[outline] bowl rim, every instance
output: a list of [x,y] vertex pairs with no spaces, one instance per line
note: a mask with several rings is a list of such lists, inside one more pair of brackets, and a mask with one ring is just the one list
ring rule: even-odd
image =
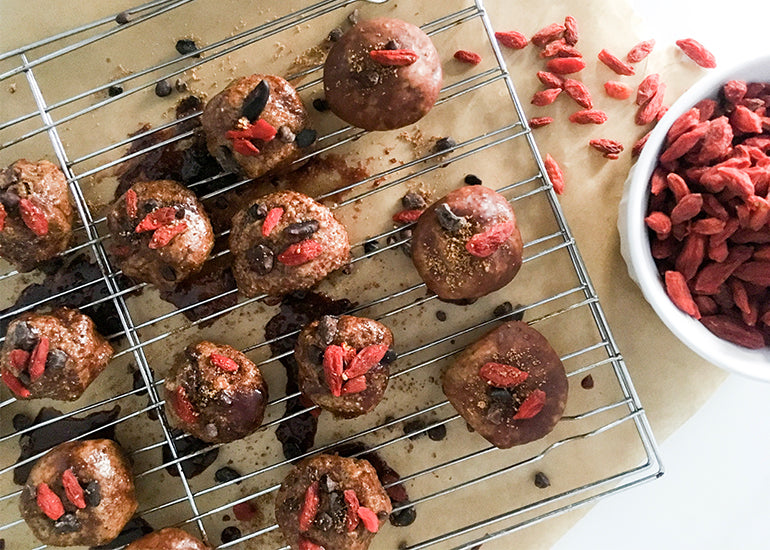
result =
[[647,229],[643,221],[646,214],[649,181],[668,130],[674,121],[700,100],[709,97],[715,97],[725,82],[734,79],[750,81],[770,81],[770,54],[765,54],[709,73],[694,84],[679,97],[653,129],[636,163],[632,168],[628,177],[620,207],[619,228],[621,236],[623,253],[629,272],[660,319],[686,346],[703,358],[721,368],[758,380],[770,382],[770,347],[754,350],[739,346],[717,337],[698,321],[677,308],[667,295],[651,253]]

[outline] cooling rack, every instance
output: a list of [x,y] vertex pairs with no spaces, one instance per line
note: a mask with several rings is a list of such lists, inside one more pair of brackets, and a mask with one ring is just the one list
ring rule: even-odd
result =
[[[326,450],[369,457],[390,467],[385,488],[408,493],[395,502],[393,522],[377,536],[371,548],[472,548],[505,536],[663,474],[654,437],[545,170],[482,1],[452,0],[415,10],[392,1],[326,0],[307,5],[292,0],[239,13],[240,2],[208,0],[157,0],[94,20],[0,55],[0,82],[5,88],[0,111],[0,159],[5,166],[19,157],[56,159],[65,172],[79,217],[74,243],[59,259],[72,276],[22,274],[7,265],[0,276],[1,324],[25,311],[65,303],[108,318],[115,358],[106,372],[73,404],[16,401],[3,387],[0,402],[0,534],[8,548],[41,548],[18,517],[14,469],[41,456],[38,451],[16,464],[20,444],[28,446],[43,427],[54,433],[91,414],[102,414],[102,422],[77,435],[82,438],[111,432],[131,453],[137,478],[140,517],[156,528],[178,524],[222,548],[286,548],[273,519],[272,497],[295,459]],[[217,171],[197,174],[187,182],[211,211],[225,206],[239,193],[254,186],[295,185],[329,205],[349,229],[353,246],[352,267],[322,283],[317,291],[335,300],[334,308],[383,320],[394,332],[399,356],[385,400],[370,415],[340,422],[300,403],[280,362],[290,360],[294,327],[265,336],[265,326],[311,305],[316,295],[296,296],[280,305],[264,296],[243,300],[232,287],[203,293],[174,308],[152,288],[123,278],[105,251],[109,236],[102,212],[126,166],[194,141],[200,108],[194,105],[177,118],[168,113],[186,96],[208,97],[235,76],[260,71],[286,75],[309,104],[322,95],[321,70],[329,30],[349,25],[351,18],[397,16],[417,23],[433,38],[445,63],[445,84],[435,109],[416,126],[400,132],[373,134],[346,126],[327,112],[310,112],[320,137],[298,164],[307,163],[301,179],[260,184]],[[472,173],[512,201],[525,239],[524,267],[510,287],[465,307],[440,303],[417,278],[407,256],[409,227],[394,227],[390,219],[406,190],[426,189],[436,197],[461,184]],[[517,448],[498,451],[470,430],[440,392],[440,372],[462,348],[504,320],[522,318],[547,336],[561,356],[570,379],[570,396],[564,418],[547,438]],[[198,445],[166,423],[160,387],[175,352],[203,337],[236,345],[258,363],[268,381],[271,397],[262,431],[227,445]],[[275,435],[296,421],[318,423],[314,443],[286,450]],[[485,62],[472,68],[452,66],[451,55],[461,45],[482,53]],[[172,50],[175,40],[193,37],[199,48],[183,55]],[[166,79],[176,89],[168,99],[155,96],[156,82]],[[229,252],[225,246],[217,248],[209,263],[227,265]],[[43,406],[55,406],[62,415],[43,415],[35,425],[28,424]],[[436,150],[436,139],[451,136],[450,147]],[[23,289],[30,299],[14,303]]]

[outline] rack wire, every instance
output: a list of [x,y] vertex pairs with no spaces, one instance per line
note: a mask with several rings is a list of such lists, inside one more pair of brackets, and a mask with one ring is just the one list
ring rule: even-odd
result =
[[[379,319],[395,328],[399,357],[384,404],[364,418],[343,422],[320,416],[315,446],[288,460],[282,453],[274,432],[288,420],[319,411],[310,406],[282,415],[284,408],[300,394],[280,391],[284,381],[279,363],[293,352],[270,352],[297,331],[267,339],[260,323],[237,340],[266,374],[272,395],[262,431],[241,442],[183,450],[190,437],[172,430],[162,413],[161,387],[168,357],[195,338],[226,339],[235,324],[271,318],[278,311],[266,296],[236,300],[237,289],[228,290],[179,308],[169,308],[146,284],[127,281],[111,263],[104,244],[110,239],[93,188],[130,160],[193,138],[195,131],[183,128],[201,115],[199,110],[166,122],[146,102],[158,80],[187,77],[248,52],[268,52],[272,40],[291,40],[300,29],[311,29],[319,43],[355,6],[370,16],[400,12],[385,1],[323,0],[254,21],[209,39],[194,53],[156,58],[133,71],[59,92],[52,77],[59,64],[78,63],[126,32],[140,37],[181,20],[192,25],[196,8],[206,0],[156,0],[125,11],[119,24],[113,14],[0,55],[0,83],[15,82],[20,99],[0,126],[0,154],[7,163],[31,149],[48,148],[64,170],[79,216],[75,244],[61,256],[66,261],[84,254],[98,267],[97,274],[26,305],[12,306],[0,314],[4,323],[23,312],[74,298],[80,291],[102,289],[77,305],[86,312],[104,304],[114,307],[118,329],[108,337],[117,349],[110,377],[102,375],[82,400],[70,405],[55,404],[64,413],[34,426],[13,425],[19,414],[33,415],[40,405],[6,396],[0,403],[0,534],[12,548],[45,548],[34,541],[14,508],[21,490],[11,481],[14,469],[43,455],[39,452],[19,463],[12,462],[16,447],[38,430],[119,405],[121,410],[107,423],[134,459],[140,502],[139,514],[156,528],[173,524],[189,527],[218,547],[288,548],[278,534],[271,510],[273,495],[294,459],[360,442],[352,454],[379,453],[401,474],[385,486],[407,488],[410,501],[398,503],[393,512],[417,511],[413,525],[385,529],[372,548],[472,548],[662,475],[663,470],[654,437],[547,175],[482,0],[453,0],[430,9],[440,12],[420,25],[438,43],[451,44],[460,33],[475,35],[491,61],[471,70],[448,76],[434,111],[421,126],[461,137],[449,150],[415,149],[415,157],[391,164],[374,162],[377,171],[315,194],[354,228],[352,275],[334,276],[320,287],[334,296],[357,296],[346,310]],[[441,304],[411,272],[401,249],[409,242],[408,228],[388,226],[386,205],[424,179],[439,184],[504,156],[518,159],[519,168],[508,167],[497,190],[513,202],[525,237],[525,262],[514,289],[503,295],[519,305],[492,311],[498,296],[464,307]],[[442,368],[466,345],[502,321],[522,316],[547,336],[561,354],[570,382],[570,401],[564,418],[550,436],[517,449],[498,450],[470,432],[444,397],[437,382]],[[325,121],[315,145],[298,163],[380,145],[372,133]],[[94,145],[76,146],[67,143],[96,120],[112,120],[132,101],[154,125],[128,137],[109,132]],[[206,205],[254,183],[220,172],[190,184]],[[288,71],[288,77],[304,97],[319,94],[322,60]],[[473,132],[462,133],[462,121],[441,118],[440,111],[468,103],[485,110]],[[8,267],[0,276],[3,300],[11,302],[31,278]],[[184,467],[186,461],[211,455],[219,451],[215,464],[194,477]],[[235,466],[240,475],[225,482],[214,482],[213,471],[223,465]],[[225,300],[231,302],[191,321],[184,316],[196,308]],[[536,471],[548,472],[553,484],[545,490],[534,488],[530,479]],[[253,517],[235,521],[232,507],[247,502]],[[127,148],[157,134],[164,138],[128,155]],[[225,525],[238,525],[239,533],[222,541],[217,533]],[[352,221],[365,208],[383,214],[374,220]],[[489,98],[506,101],[505,114],[486,106]],[[456,322],[437,322],[435,314],[449,309]],[[587,374],[595,381],[594,391],[580,389]],[[101,426],[78,436],[83,439],[105,428]],[[228,257],[224,247],[211,259]],[[390,266],[387,282],[379,279]],[[132,382],[127,364],[137,373]],[[123,93],[106,94],[119,86]]]

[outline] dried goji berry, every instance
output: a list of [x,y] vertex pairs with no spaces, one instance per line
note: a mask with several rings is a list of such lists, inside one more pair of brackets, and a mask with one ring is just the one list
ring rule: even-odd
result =
[[392,218],[394,222],[399,223],[405,224],[412,223],[416,222],[423,212],[423,209],[406,209],[408,210],[403,210],[395,214]]
[[127,215],[131,218],[135,218],[138,213],[138,197],[136,193],[133,189],[129,189],[125,194],[125,202]]
[[565,190],[565,178],[562,170],[558,164],[550,154],[546,154],[544,161],[544,165],[546,172],[556,194],[563,194]]
[[21,382],[21,381],[8,370],[0,370],[0,376],[5,384],[17,397],[24,398],[30,398],[31,393]]
[[198,414],[187,397],[185,389],[180,385],[175,392],[173,406],[176,414],[182,422],[190,424],[195,423],[198,417]]
[[724,220],[714,217],[710,217],[697,220],[692,224],[692,232],[703,235],[712,235],[720,233],[724,230],[726,223]]
[[349,532],[353,531],[358,526],[360,519],[358,515],[358,510],[360,507],[360,503],[354,490],[344,490],[342,495],[347,506],[346,515],[346,530]]
[[476,65],[482,61],[482,57],[477,53],[471,51],[465,50],[459,50],[454,53],[453,58],[461,62]]
[[737,268],[751,257],[753,250],[750,246],[734,246],[730,251],[727,258],[723,262],[708,264],[700,270],[695,279],[694,291],[698,294],[704,294],[711,295],[716,294],[719,288],[733,273]]
[[217,353],[212,353],[210,356],[211,363],[216,367],[226,372],[236,372],[239,368],[239,364],[233,359]]
[[145,217],[135,228],[135,232],[139,233],[149,231],[153,231],[161,227],[169,224],[175,220],[176,212],[176,208],[172,207],[161,207],[149,213]]
[[687,281],[694,277],[705,258],[706,250],[707,237],[696,233],[691,233],[686,239],[682,248],[675,261],[675,268]]
[[264,119],[258,119],[253,123],[249,122],[245,129],[239,130],[231,130],[225,133],[227,139],[238,141],[244,140],[248,142],[252,139],[256,139],[267,142],[271,141],[277,135],[277,129]]
[[569,120],[574,123],[581,124],[602,124],[606,122],[608,118],[606,112],[599,110],[592,109],[588,110],[583,110],[572,113],[569,117]]
[[297,243],[289,245],[276,259],[283,264],[289,266],[294,266],[301,265],[317,257],[322,253],[323,249],[321,244],[311,239],[307,239]]
[[465,249],[472,255],[478,257],[487,257],[494,253],[513,233],[516,228],[516,224],[512,221],[508,221],[495,224],[485,231],[474,235],[466,242]]
[[660,86],[660,75],[656,73],[649,74],[640,83],[637,89],[637,93],[635,103],[640,106],[648,102],[655,94]]
[[633,94],[633,88],[628,84],[616,81],[608,81],[604,83],[604,88],[607,95],[612,98],[622,100],[628,99]]
[[724,84],[722,89],[725,100],[731,103],[735,104],[739,103],[746,95],[748,90],[747,82],[740,80],[730,80]]
[[237,139],[233,141],[233,151],[238,153],[244,156],[256,156],[261,152],[252,142],[247,139]]
[[730,123],[734,130],[746,133],[762,133],[763,129],[762,121],[762,117],[742,105],[737,105],[730,117]]
[[707,296],[696,295],[693,298],[702,316],[703,315],[712,315],[718,312],[719,307],[716,303],[711,297]]
[[319,481],[313,481],[305,491],[303,503],[298,518],[298,528],[300,532],[305,532],[309,530],[318,512],[320,503],[319,490]]
[[696,108],[692,108],[677,118],[671,126],[667,133],[667,143],[672,143],[683,134],[697,125],[700,121],[700,111]]
[[749,303],[749,298],[744,284],[739,279],[731,278],[729,281],[730,286],[733,296],[733,300],[738,309],[745,313],[749,314],[751,311],[751,307]]
[[576,57],[556,57],[558,58],[551,59],[547,62],[546,67],[550,72],[558,74],[569,74],[578,72],[585,68],[585,62],[583,59]]
[[370,57],[376,62],[384,66],[408,66],[414,63],[419,59],[419,55],[413,50],[406,49],[386,50],[371,50],[369,53]]
[[624,62],[615,56],[609,53],[606,49],[602,49],[598,55],[598,59],[613,71],[619,75],[635,75],[635,69],[630,65]]
[[336,397],[341,396],[342,380],[342,376],[344,368],[344,353],[343,348],[337,345],[329,345],[324,349],[323,364],[324,374],[326,383],[329,388],[331,393]]
[[635,157],[641,154],[642,150],[646,144],[652,132],[648,132],[638,140],[634,144],[632,148],[631,154]]
[[513,418],[517,420],[533,418],[542,410],[546,402],[546,394],[543,390],[535,389],[529,394],[519,406],[517,411],[514,415]]
[[11,366],[15,369],[17,374],[25,370],[29,361],[30,355],[28,351],[20,349],[13,349],[9,354],[9,361]]
[[582,82],[568,78],[564,80],[564,90],[567,95],[584,108],[591,109],[593,105],[590,93],[587,87]]
[[36,489],[36,501],[38,506],[46,516],[53,520],[59,519],[65,512],[63,504],[61,500],[46,483],[40,483]]
[[539,91],[534,94],[531,101],[532,104],[538,106],[544,106],[553,103],[558,96],[562,90],[561,88],[548,88],[548,89]]
[[479,376],[491,386],[501,388],[510,388],[522,383],[529,377],[529,373],[521,370],[514,366],[495,362],[487,362],[479,369]]
[[249,521],[255,517],[257,513],[257,509],[255,505],[250,501],[246,501],[234,505],[232,509],[233,509],[233,514],[237,520],[242,521]]
[[659,239],[665,239],[670,234],[672,226],[670,218],[664,212],[654,211],[648,214],[644,219],[645,224],[653,231],[656,233]]
[[770,262],[764,261],[747,261],[741,265],[734,271],[733,275],[741,280],[761,286],[766,287],[770,286]]
[[376,513],[370,509],[366,507],[360,506],[357,511],[358,515],[362,522],[366,530],[372,533],[377,533],[379,529],[379,520]]
[[611,154],[616,155],[624,150],[624,146],[618,141],[604,138],[599,139],[591,139],[588,144],[595,149],[601,152],[606,156]]
[[4,230],[7,213],[3,204],[1,202],[0,204],[0,233]]
[[82,509],[86,507],[83,489],[74,473],[71,469],[66,469],[62,474],[62,483],[65,490],[65,494],[68,500],[78,508]]
[[706,328],[720,338],[750,349],[760,349],[765,346],[762,332],[755,328],[746,325],[726,315],[702,316],[701,322]]
[[31,381],[35,381],[43,375],[49,350],[49,339],[45,336],[40,336],[30,356],[28,371]]
[[572,16],[565,16],[564,29],[564,39],[567,44],[574,46],[578,42],[579,36],[578,27],[576,19]]
[[680,310],[697,319],[700,319],[700,313],[695,302],[693,301],[692,296],[688,287],[684,276],[677,271],[666,271],[664,275],[666,291],[671,300]]
[[539,128],[550,124],[555,120],[551,117],[546,117],[534,117],[529,119],[528,123],[531,128]]
[[702,123],[698,123],[695,127],[681,135],[663,151],[659,158],[660,162],[667,163],[677,159],[681,157],[694,148],[707,132],[709,125],[708,121]]
[[708,252],[708,257],[716,262],[720,263],[725,261],[729,254],[729,249],[726,241],[718,241],[713,239],[709,239]]
[[553,73],[545,71],[538,71],[537,74],[538,79],[547,87],[552,88],[562,88],[564,80],[559,76]]
[[701,193],[689,193],[682,198],[672,209],[670,216],[672,224],[675,225],[688,220],[700,213],[703,203],[703,199]]
[[677,243],[673,236],[664,240],[654,240],[650,243],[651,255],[656,259],[663,259],[670,258],[674,254]]
[[565,40],[562,38],[553,41],[547,44],[540,53],[540,58],[565,57],[582,57],[582,53],[575,47],[567,44]]
[[324,547],[321,546],[308,539],[301,537],[299,541],[299,550],[324,550]]
[[495,37],[500,44],[506,47],[514,49],[523,49],[528,43],[527,38],[521,33],[517,31],[499,31],[495,33]]
[[640,107],[636,114],[635,121],[637,125],[644,125],[648,124],[654,120],[662,106],[663,99],[665,94],[666,86],[664,83],[660,83],[655,93],[652,98]]
[[284,213],[284,209],[280,207],[276,207],[269,210],[263,222],[261,232],[263,237],[268,237],[277,224],[279,223]]
[[671,172],[666,175],[666,184],[673,194],[677,203],[683,199],[686,195],[690,194],[690,190],[684,179],[678,174],[674,172]]
[[344,383],[341,389],[341,395],[347,395],[352,394],[359,393],[363,391],[367,388],[367,384],[365,376],[361,375],[353,378]]
[[754,185],[749,176],[746,172],[737,168],[719,166],[716,170],[719,175],[724,179],[725,184],[728,189],[738,196],[745,199],[754,194]]
[[47,234],[49,230],[48,220],[42,210],[27,198],[21,198],[19,202],[19,211],[23,222],[36,236],[43,236]]
[[346,342],[344,342],[340,345],[343,351],[343,357],[345,365],[350,364],[350,362],[354,359],[357,354],[357,350]]
[[187,223],[182,221],[181,222],[165,225],[155,230],[151,239],[147,246],[151,249],[158,249],[167,246],[173,238],[187,230]]
[[342,375],[342,380],[349,380],[365,374],[380,362],[388,350],[388,346],[383,344],[375,344],[366,346],[359,351],[352,360],[347,368]]
[[552,23],[541,29],[532,36],[531,41],[535,46],[541,47],[545,46],[547,43],[560,37],[561,37],[565,30],[565,26],[557,23]]
[[689,57],[698,65],[705,68],[716,68],[716,60],[713,54],[709,51],[700,43],[692,38],[677,40],[676,45]]
[[637,63],[645,58],[650,54],[654,47],[655,43],[654,39],[643,41],[637,44],[627,53],[626,58],[629,63]]

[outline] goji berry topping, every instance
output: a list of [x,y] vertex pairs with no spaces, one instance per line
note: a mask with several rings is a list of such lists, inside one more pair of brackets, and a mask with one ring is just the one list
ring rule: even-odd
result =
[[231,373],[237,372],[239,368],[239,364],[233,359],[217,353],[212,353],[210,356],[211,363],[216,367],[223,371]]
[[16,371],[17,374],[25,370],[29,361],[30,356],[30,352],[20,349],[13,349],[9,354],[9,361],[11,365]]
[[323,366],[326,383],[332,394],[336,397],[341,396],[342,382],[342,376],[345,362],[344,357],[345,353],[342,347],[337,345],[330,345],[325,348],[323,359]]
[[529,373],[514,366],[495,362],[487,362],[479,369],[479,376],[486,381],[489,385],[500,388],[510,388],[520,384],[529,377]]
[[280,207],[276,207],[269,210],[263,222],[262,229],[262,234],[264,237],[268,237],[276,226],[280,221],[284,213],[284,209]]
[[126,211],[127,215],[131,218],[135,218],[138,213],[138,197],[136,193],[133,189],[129,189],[125,194],[125,199]]
[[59,496],[55,494],[51,488],[45,483],[40,483],[36,489],[36,501],[38,506],[46,516],[53,520],[58,520],[65,512],[63,504]]
[[173,405],[174,410],[179,418],[186,423],[192,423],[196,422],[198,415],[188,398],[185,389],[181,386],[179,386],[176,391],[174,397],[175,397]]
[[388,346],[381,344],[369,345],[361,349],[350,362],[348,368],[342,373],[342,380],[349,380],[365,374],[375,366],[379,364],[388,350]]
[[495,224],[485,231],[476,234],[471,237],[466,244],[466,249],[471,255],[482,258],[488,257],[492,254],[512,235],[516,228],[515,222],[509,221]]
[[319,489],[319,482],[314,480],[308,487],[305,492],[303,503],[298,518],[298,527],[300,532],[305,532],[309,530],[318,512],[320,504]]
[[473,65],[477,65],[482,62],[482,57],[477,53],[467,50],[459,50],[454,53],[453,58],[461,62]]
[[31,393],[21,382],[21,381],[8,370],[0,370],[0,376],[5,384],[17,397],[24,398],[30,398]]
[[515,49],[522,49],[526,47],[529,41],[522,33],[513,30],[511,31],[501,31],[495,32],[495,38],[500,44],[508,48]]
[[134,232],[138,233],[152,231],[169,224],[175,220],[176,212],[176,208],[168,206],[170,207],[162,207],[155,210],[146,215],[136,227]]
[[415,51],[407,49],[399,49],[391,50],[386,49],[382,50],[373,50],[369,52],[370,57],[376,62],[384,66],[408,66],[414,63],[419,59],[419,55]]
[[5,222],[7,217],[7,213],[3,204],[0,203],[0,232],[4,231],[5,226]]
[[185,221],[176,223],[165,225],[156,229],[148,245],[149,249],[157,249],[162,248],[168,245],[174,237],[181,234],[187,230],[187,225]]
[[546,394],[543,390],[535,389],[529,394],[519,406],[517,411],[512,418],[519,420],[529,419],[535,417],[543,408],[546,402]]
[[62,474],[62,483],[65,490],[65,494],[68,500],[78,508],[82,509],[86,507],[86,503],[83,489],[74,473],[71,469],[66,469]]
[[311,239],[307,239],[297,243],[291,244],[277,257],[278,261],[287,266],[297,266],[308,262],[322,254],[323,248],[321,244]]
[[360,375],[345,382],[341,389],[341,395],[345,395],[354,394],[362,392],[367,388],[367,384],[366,379],[364,375]]
[[358,514],[358,509],[361,507],[355,491],[351,490],[346,490],[342,492],[344,500],[347,506],[346,515],[346,528],[348,532],[355,530],[360,521]]
[[33,382],[43,375],[49,350],[49,339],[45,336],[41,336],[31,354],[28,369],[30,380]]
[[21,198],[19,202],[19,211],[23,222],[36,236],[45,236],[49,230],[48,220],[42,210],[30,200],[26,198]]
[[422,209],[407,209],[398,212],[392,218],[394,222],[404,224],[412,223],[416,222],[421,215],[423,211]]
[[360,506],[357,511],[358,515],[366,530],[372,533],[377,533],[379,529],[379,520],[376,513],[370,509],[366,507]]

